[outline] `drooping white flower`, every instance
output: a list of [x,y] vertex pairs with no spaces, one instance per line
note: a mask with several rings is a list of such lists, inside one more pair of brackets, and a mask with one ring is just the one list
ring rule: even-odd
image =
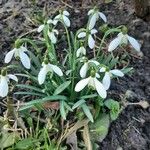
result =
[[81,55],[86,55],[86,50],[82,45],[76,52],[76,56],[79,57]]
[[45,24],[43,24],[39,26],[37,30],[37,32],[39,32],[40,34],[41,30],[42,32],[45,26]]
[[113,40],[111,41],[109,45],[108,50],[110,52],[116,49],[119,45],[124,44],[128,44],[128,41],[130,43],[135,50],[139,52],[140,50],[140,45],[137,40],[127,34],[123,34],[122,32],[120,33],[119,33],[117,37]]
[[48,72],[54,72],[59,76],[63,76],[63,73],[59,67],[55,65],[48,63],[49,64],[45,64],[43,61],[42,66],[42,67],[38,75],[38,81],[40,85],[44,83],[46,76]]
[[80,74],[81,78],[85,78],[88,70],[89,68],[90,63],[94,63],[97,67],[99,64],[100,63],[95,60],[86,60],[80,70]]
[[57,39],[55,35],[56,33],[58,36],[58,30],[54,29],[53,28],[51,32],[49,31],[48,30],[48,35],[52,43],[55,44],[57,41]]
[[99,95],[103,98],[106,98],[107,94],[105,89],[102,83],[95,77],[90,76],[90,77],[83,79],[78,82],[75,87],[75,91],[78,92],[85,88],[88,84],[89,87],[91,87],[97,91]]
[[11,74],[10,74],[3,76],[4,75],[0,75],[0,96],[3,97],[7,96],[9,87],[8,86],[9,79],[11,79],[17,82],[18,82],[18,80],[16,76]]
[[56,25],[56,21],[51,19],[50,18],[47,22],[47,24],[51,24]]
[[5,57],[5,61],[4,59],[5,63],[8,63],[12,60],[13,54],[15,58],[18,57],[19,57],[21,62],[25,68],[30,69],[31,64],[30,63],[30,59],[26,53],[25,52],[29,51],[25,48],[27,47],[21,46],[19,47],[21,48],[15,48],[7,53]]
[[100,18],[105,22],[107,22],[107,19],[105,15],[101,12],[100,12],[96,9],[91,9],[90,11],[89,9],[88,15],[90,16],[89,25],[90,26],[88,26],[90,30],[95,26],[96,22],[98,19],[99,18]]
[[58,24],[56,23],[61,20],[61,22],[62,20],[64,24],[68,27],[70,27],[70,21],[68,17],[70,15],[68,11],[66,11],[66,10],[62,12],[54,18],[54,24]]
[[108,90],[110,86],[111,82],[111,79],[112,75],[118,76],[119,77],[123,77],[124,75],[124,74],[121,70],[115,69],[107,71],[108,70],[104,67],[103,66],[100,70],[100,72],[105,72],[105,74],[103,78],[102,82],[106,90]]
[[98,31],[95,29],[91,29],[91,31],[90,29],[88,33],[84,32],[80,32],[78,35],[78,38],[82,38],[86,37],[87,34],[88,37],[88,44],[91,49],[93,49],[95,45],[95,41],[92,35],[96,34]]

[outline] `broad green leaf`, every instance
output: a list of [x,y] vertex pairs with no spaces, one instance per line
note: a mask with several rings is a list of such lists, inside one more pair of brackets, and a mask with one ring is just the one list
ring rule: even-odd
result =
[[10,133],[6,131],[2,131],[1,133],[0,140],[0,148],[3,149],[13,145],[16,141],[20,138],[18,133],[16,132],[10,132]]
[[58,95],[60,93],[64,90],[70,85],[71,81],[67,81],[65,82],[58,87],[54,92],[54,95]]
[[66,114],[65,110],[64,101],[60,101],[60,113],[63,119],[66,120]]
[[80,106],[84,103],[87,102],[83,99],[82,99],[78,101],[73,105],[72,109],[75,109]]
[[93,117],[90,111],[88,106],[84,103],[84,104],[81,105],[81,107],[83,110],[85,114],[91,122],[94,122]]
[[91,137],[90,135],[92,141],[98,141],[102,142],[108,133],[109,128],[110,124],[110,119],[109,114],[103,114],[101,115],[100,115],[94,123],[90,123],[90,133]]

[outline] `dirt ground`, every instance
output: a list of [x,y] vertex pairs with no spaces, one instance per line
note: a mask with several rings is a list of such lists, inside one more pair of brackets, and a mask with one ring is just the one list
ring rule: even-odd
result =
[[[68,1],[56,1],[48,0],[50,1],[42,0],[31,1],[29,0],[0,0],[0,53],[1,51],[0,60],[0,68],[3,64],[4,54],[11,49],[15,40],[18,36],[23,35],[27,32],[32,32],[32,29],[36,28],[37,24],[34,22],[34,18],[43,11],[51,16],[51,13],[55,13],[61,7],[66,7],[71,13],[73,25],[72,30],[83,26],[87,18],[86,13],[88,9],[95,4],[85,1],[82,4],[80,0]],[[131,66],[133,66],[135,70],[134,74],[131,76],[126,76],[118,83],[113,84],[111,88],[112,92],[117,93],[124,93],[128,90],[132,91],[134,96],[127,100],[131,102],[137,102],[141,100],[147,100],[150,104],[150,22],[140,19],[135,16],[133,7],[132,0],[115,0],[111,3],[107,4],[101,4],[101,1],[96,0],[95,5],[99,3],[100,11],[104,12],[107,16],[109,25],[116,26],[124,24],[128,26],[130,35],[141,41],[142,45],[143,59],[138,59],[133,57],[131,61],[132,61]],[[150,150],[150,108],[144,109],[140,107],[134,106],[128,106],[121,114],[119,118],[111,125],[109,133],[102,143],[100,143],[100,150]],[[45,5],[45,9],[43,9]]]

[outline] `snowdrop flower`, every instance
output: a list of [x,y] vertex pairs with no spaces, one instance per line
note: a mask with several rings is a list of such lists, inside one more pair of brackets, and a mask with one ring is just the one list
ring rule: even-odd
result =
[[94,60],[87,60],[86,58],[82,58],[82,61],[84,61],[84,65],[82,66],[80,70],[80,74],[81,78],[85,78],[88,70],[89,68],[90,63],[92,63],[96,65],[97,67],[99,64],[100,63]]
[[3,97],[7,96],[8,92],[8,85],[9,79],[11,79],[17,82],[18,82],[18,80],[16,76],[11,74],[7,74],[9,75],[6,74],[4,75],[0,75],[0,96]]
[[107,18],[106,17],[103,13],[98,11],[98,9],[91,9],[88,13],[88,14],[90,17],[89,24],[89,28],[90,30],[95,26],[96,22],[98,19],[99,18],[100,18],[105,22],[107,22]]
[[39,32],[40,34],[41,30],[42,32],[45,26],[45,24],[43,24],[39,26],[37,30],[37,32]]
[[55,44],[57,41],[57,39],[55,35],[56,33],[58,36],[58,30],[54,29],[53,28],[51,32],[49,31],[48,30],[48,35],[52,43]]
[[78,92],[85,88],[85,86],[89,85],[87,86],[91,87],[98,92],[98,93],[102,98],[106,98],[107,94],[105,89],[103,85],[94,75],[94,77],[92,76],[88,76],[90,77],[81,80],[77,83],[75,87],[75,91]]
[[62,20],[67,27],[70,27],[70,21],[68,17],[70,15],[68,11],[64,10],[66,11],[63,11],[58,15],[54,18],[54,24],[57,24],[58,21]]
[[100,70],[100,72],[105,72],[105,74],[103,78],[102,82],[106,90],[108,90],[110,86],[111,82],[111,79],[112,75],[118,76],[119,77],[123,77],[124,75],[125,74],[121,71],[117,69],[109,70],[109,71],[104,67],[103,66]]
[[90,29],[88,33],[87,33],[83,31],[84,32],[80,32],[78,35],[78,38],[82,38],[86,37],[87,34],[88,37],[88,44],[91,49],[93,49],[95,45],[95,41],[92,36],[92,35],[97,33],[98,31],[95,29],[91,29],[91,31]]
[[15,48],[6,54],[5,58],[4,62],[5,60],[5,63],[8,63],[12,60],[13,54],[15,58],[19,57],[21,62],[25,68],[30,69],[31,64],[30,63],[30,59],[26,53],[25,52],[29,51],[25,48],[27,47],[21,46],[19,48]]
[[42,67],[38,75],[38,81],[40,85],[44,83],[46,76],[48,72],[54,72],[59,76],[63,76],[63,74],[61,70],[58,66],[48,63],[44,63],[43,61],[42,66]]
[[81,55],[86,55],[86,50],[82,45],[76,52],[76,56],[79,57]]
[[122,32],[120,33],[119,33],[117,37],[115,39],[111,41],[109,45],[108,50],[110,52],[116,49],[119,45],[124,44],[128,45],[126,44],[128,44],[128,40],[129,42],[135,50],[139,52],[140,50],[140,45],[137,41],[137,40],[127,34],[123,34]]

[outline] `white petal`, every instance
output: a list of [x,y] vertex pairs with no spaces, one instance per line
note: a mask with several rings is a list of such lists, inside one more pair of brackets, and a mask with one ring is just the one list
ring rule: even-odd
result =
[[98,66],[100,63],[98,61],[94,60],[89,60],[89,62],[93,63]]
[[43,68],[42,67],[38,75],[38,81],[40,85],[44,83],[46,76],[47,72],[49,71],[45,65]]
[[52,31],[58,35],[59,34],[58,30],[54,29]]
[[48,32],[48,35],[52,43],[55,44],[57,40],[57,39],[54,34],[54,32]]
[[97,18],[97,13],[94,13],[91,17],[89,23],[89,30],[90,30],[95,26]]
[[107,23],[107,18],[106,17],[103,13],[99,12],[100,19],[101,17],[105,23],[106,21]]
[[137,41],[137,40],[130,36],[127,36],[128,39],[130,43],[133,47],[133,48],[139,52],[140,50],[140,45]]
[[25,68],[30,69],[30,64],[31,66],[30,62],[30,60],[28,56],[28,55],[23,52],[21,52],[19,53],[20,59],[22,63]]
[[59,67],[55,65],[49,64],[49,66],[57,75],[62,76],[63,76],[63,73]]
[[11,79],[17,82],[18,82],[18,78],[14,75],[10,74],[6,75]]
[[108,51],[110,52],[117,48],[121,42],[121,38],[118,37],[116,38],[110,42],[109,46],[108,47]]
[[90,14],[94,13],[94,9],[92,9],[88,11],[88,15],[92,15]]
[[70,27],[70,20],[68,19],[69,18],[64,15],[63,16],[63,20],[66,26],[69,27]]
[[5,60],[5,63],[9,63],[11,60],[14,54],[15,50],[16,49],[14,49],[10,51],[6,54],[5,58],[4,62]]
[[53,20],[53,25],[56,25],[58,22],[58,20]]
[[50,19],[46,22],[49,24],[53,24],[53,21],[54,20]]
[[88,40],[88,44],[91,49],[93,49],[95,45],[95,41],[91,35],[89,35]]
[[66,11],[63,11],[63,15],[68,16],[70,15],[68,11],[64,10]]
[[96,78],[100,78],[100,76],[97,72],[96,74]]
[[101,67],[99,71],[101,72],[105,72],[106,70],[105,66],[104,68],[103,66],[102,69]]
[[95,78],[94,79],[95,87],[98,93],[102,98],[106,98],[107,94],[107,93],[103,85],[100,81]]
[[115,75],[121,77],[125,76],[123,75],[125,74],[121,71],[117,69],[113,69],[115,70],[111,70],[110,72]]
[[0,96],[3,97],[7,96],[8,92],[8,87],[7,78],[5,76],[1,76],[0,83]]
[[58,15],[53,19],[56,20],[58,21],[61,17],[61,14]]
[[83,63],[85,64],[81,67],[80,72],[80,76],[83,78],[85,78],[88,70],[88,63]]
[[76,85],[75,87],[75,91],[78,92],[82,90],[84,88],[86,88],[84,87],[88,84],[91,77],[88,77],[88,78],[80,80]]
[[78,34],[78,38],[82,38],[86,36],[86,32],[82,32]]
[[106,72],[102,81],[103,85],[107,91],[109,89],[111,81],[110,77],[109,72]]
[[40,25],[37,30],[39,32],[41,32],[43,30],[45,25],[43,24],[44,25]]
[[78,58],[81,54],[86,55],[86,50],[83,46],[79,48],[76,53],[76,55]]
[[91,32],[91,34],[94,34],[98,32],[96,29],[92,29]]

